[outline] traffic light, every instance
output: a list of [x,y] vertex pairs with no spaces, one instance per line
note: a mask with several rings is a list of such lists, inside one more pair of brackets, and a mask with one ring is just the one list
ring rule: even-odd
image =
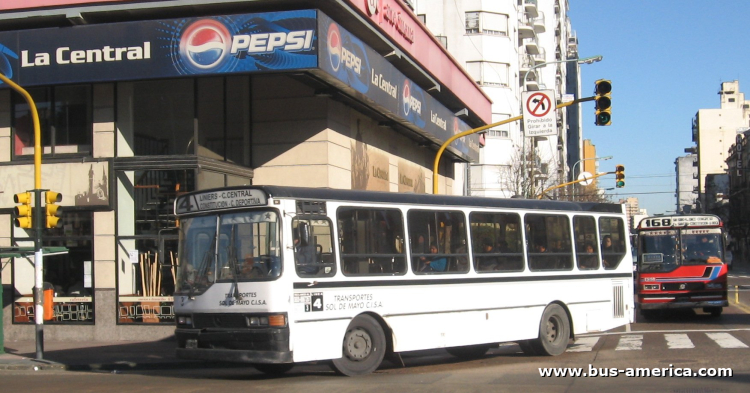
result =
[[625,169],[624,165],[616,165],[615,171],[616,179],[616,186],[617,188],[621,188],[625,186]]
[[20,203],[21,205],[15,207],[15,213],[16,217],[14,221],[14,225],[21,228],[30,229],[34,227],[33,220],[32,193],[27,191],[28,192],[19,193],[14,195],[14,203]]
[[45,195],[46,205],[45,209],[46,213],[46,228],[59,228],[62,226],[60,206],[56,204],[62,201],[62,194],[52,191],[46,191]]
[[600,126],[607,126],[611,125],[611,92],[612,88],[610,80],[600,79],[595,82],[595,125]]

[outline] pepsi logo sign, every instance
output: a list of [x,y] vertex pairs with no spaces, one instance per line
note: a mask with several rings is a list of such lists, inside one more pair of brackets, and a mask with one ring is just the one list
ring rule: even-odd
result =
[[194,71],[203,72],[214,70],[222,66],[228,57],[232,56],[242,59],[248,54],[270,53],[279,50],[290,52],[308,50],[312,50],[314,34],[313,30],[286,31],[262,33],[232,35],[224,24],[214,19],[202,19],[189,26],[182,35],[180,42],[180,55]]
[[402,90],[403,108],[404,114],[408,116],[411,111],[414,111],[416,114],[421,115],[422,103],[420,100],[412,96],[410,84],[407,79],[404,83]]
[[362,59],[343,46],[341,34],[339,27],[335,23],[331,23],[328,28],[327,41],[327,47],[331,66],[334,72],[338,72],[342,64],[347,68],[350,69],[358,75],[361,75]]
[[198,71],[204,71],[216,68],[222,64],[225,59],[229,49],[229,44],[231,41],[231,36],[225,25],[215,20],[209,19],[205,19],[194,23],[185,30],[180,41],[180,54],[186,62],[188,64]]

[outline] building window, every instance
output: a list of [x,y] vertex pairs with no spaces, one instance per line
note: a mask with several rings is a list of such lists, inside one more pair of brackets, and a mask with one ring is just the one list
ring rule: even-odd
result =
[[437,35],[439,36],[435,36],[435,37],[446,50],[448,47],[447,36]]
[[467,62],[467,70],[474,78],[477,84],[481,86],[488,86],[507,87],[509,78],[509,64],[483,61],[473,61],[471,62]]
[[465,12],[465,28],[467,34],[482,34],[507,36],[508,26],[508,15],[485,12]]
[[[74,324],[95,322],[93,292],[95,288],[93,266],[93,229],[91,212],[69,210],[62,217],[62,228],[46,229],[42,246],[50,252],[43,257],[43,280],[45,288],[53,291],[52,313],[45,316],[44,324]],[[15,258],[13,271],[15,294],[14,302],[13,323],[35,323],[35,312],[33,300],[33,289],[35,282],[33,260],[33,253],[23,258]],[[33,244],[31,238],[15,238],[13,242],[22,247]]]
[[[510,132],[509,130],[510,124],[502,124],[504,125],[497,126],[490,129],[487,134],[488,137],[501,138],[510,138]],[[510,114],[492,113],[492,123],[496,123],[510,118]]]
[[[53,155],[83,153],[90,154],[92,142],[92,111],[91,98],[92,90],[90,85],[73,85],[71,86],[45,87],[31,88],[27,90],[32,97],[37,108],[43,153]],[[20,94],[12,92],[12,104],[14,156],[30,156],[34,154],[34,130],[33,121],[29,104]]]

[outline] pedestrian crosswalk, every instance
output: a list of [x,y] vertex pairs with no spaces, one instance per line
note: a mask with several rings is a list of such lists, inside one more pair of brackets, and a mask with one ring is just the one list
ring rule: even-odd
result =
[[[746,342],[750,342],[747,338],[742,340],[731,333],[727,332],[654,333],[643,332],[652,336],[662,336],[655,340],[651,337],[647,343],[649,347],[655,345],[663,345],[670,349],[691,349],[696,348],[696,342],[703,346],[710,345],[715,348],[730,349],[745,349],[750,348]],[[616,338],[615,351],[638,351],[644,349],[644,334],[623,334],[619,336],[594,336],[580,337],[573,343],[568,346],[567,352],[591,352],[606,337]],[[707,341],[703,337],[710,339]]]

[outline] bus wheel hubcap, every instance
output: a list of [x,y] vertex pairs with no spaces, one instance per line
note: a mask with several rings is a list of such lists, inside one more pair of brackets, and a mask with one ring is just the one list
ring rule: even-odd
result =
[[372,342],[371,338],[367,332],[359,327],[350,331],[346,344],[346,350],[348,357],[354,360],[360,360],[366,358],[370,353],[372,349]]
[[554,318],[549,318],[551,319],[547,321],[547,338],[548,342],[552,343],[556,341],[558,334],[558,329],[557,320]]

